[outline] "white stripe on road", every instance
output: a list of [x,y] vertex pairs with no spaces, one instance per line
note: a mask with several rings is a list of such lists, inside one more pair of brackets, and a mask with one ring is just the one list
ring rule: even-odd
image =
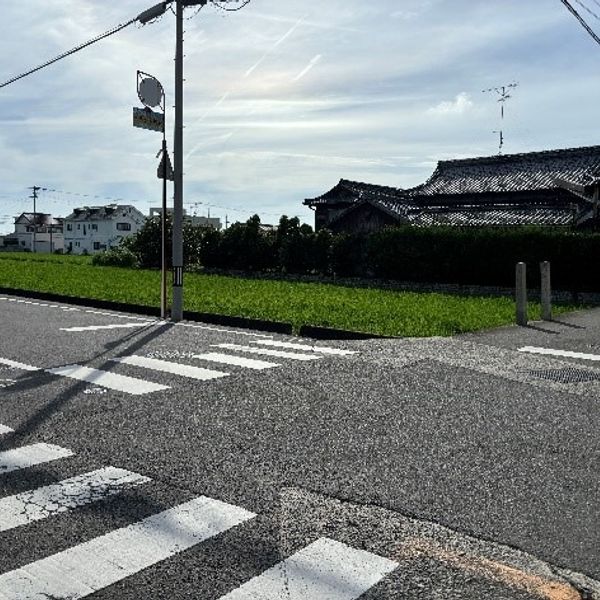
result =
[[315,542],[224,596],[220,600],[308,600],[354,600],[363,594],[391,572],[398,567],[398,563],[365,551],[357,550],[339,542],[326,538],[321,538]]
[[169,387],[164,385],[150,382],[101,370],[85,367],[76,364],[58,368],[50,369],[46,370],[49,373],[95,384],[99,386],[135,395],[139,395],[169,389]]
[[600,355],[591,354],[562,350],[558,350],[546,348],[526,346],[526,347],[519,348],[519,351],[537,354],[557,356],[562,357],[575,358],[593,361],[600,361]]
[[251,342],[253,343],[267,346],[284,348],[296,350],[301,350],[333,355],[341,355],[343,356],[356,354],[358,352],[341,349],[327,347],[308,345],[303,344],[270,340],[258,340]]
[[16,570],[0,575],[0,597],[22,600],[38,600],[50,598],[57,600],[74,600],[85,597],[225,531],[255,517],[253,513],[238,507],[205,497],[200,497],[172,509],[159,513],[127,527],[119,529],[30,564]]
[[72,456],[74,453],[70,450],[54,445],[43,443],[38,443],[31,445],[22,447],[2,452],[0,452],[0,474],[6,473],[17,470],[37,465]]
[[281,366],[280,364],[275,363],[242,357],[229,355],[221,353],[214,353],[212,352],[203,354],[193,355],[193,358],[214,362],[260,370]]
[[258,348],[233,344],[223,343],[225,344],[217,344],[212,346],[216,347],[236,351],[247,353],[270,356],[280,358],[285,358],[303,361],[315,360],[321,358],[320,356],[288,352]]
[[157,323],[153,321],[149,321],[147,322],[127,323],[107,325],[85,326],[78,326],[66,328],[60,328],[60,331],[73,332],[80,332],[100,330],[107,330],[125,328],[136,328],[143,327],[149,325]]
[[230,375],[228,373],[192,366],[141,356],[134,355],[130,356],[113,358],[111,360],[122,363],[177,375],[198,380],[209,380],[224,377]]
[[13,432],[14,430],[4,425],[0,424],[0,435]]
[[0,499],[0,532],[5,531],[64,512],[82,506],[96,502],[127,489],[150,481],[150,478],[122,469],[111,467],[106,467],[43,487]]
[[0,358],[0,364],[2,364],[10,367],[27,371],[36,371],[40,370],[36,367],[8,359]]

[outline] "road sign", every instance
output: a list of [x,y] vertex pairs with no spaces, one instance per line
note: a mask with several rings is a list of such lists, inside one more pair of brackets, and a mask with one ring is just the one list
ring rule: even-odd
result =
[[165,159],[166,156],[167,179],[174,182],[174,174],[172,166],[168,152],[164,151],[162,154],[160,163],[157,169],[157,177],[162,180],[163,176],[163,172]]
[[164,132],[164,114],[152,111],[150,108],[143,108],[133,107],[133,126],[160,132]]

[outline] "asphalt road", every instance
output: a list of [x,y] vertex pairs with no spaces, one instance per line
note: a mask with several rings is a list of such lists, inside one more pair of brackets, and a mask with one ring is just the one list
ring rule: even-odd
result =
[[192,323],[170,324],[149,318],[4,296],[0,300],[0,600],[97,597],[109,599],[186,598],[214,600],[457,598],[572,600],[600,597],[600,310],[576,313],[555,321],[449,338],[325,342]]

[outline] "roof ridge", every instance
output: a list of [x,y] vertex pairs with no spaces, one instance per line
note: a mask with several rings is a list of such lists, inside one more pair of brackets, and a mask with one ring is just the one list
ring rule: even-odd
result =
[[555,157],[560,158],[566,155],[588,154],[591,152],[597,152],[600,156],[600,145],[595,145],[591,146],[576,147],[528,152],[510,154],[492,155],[459,159],[438,160],[438,166],[449,165],[461,165],[510,162],[527,158],[546,158]]

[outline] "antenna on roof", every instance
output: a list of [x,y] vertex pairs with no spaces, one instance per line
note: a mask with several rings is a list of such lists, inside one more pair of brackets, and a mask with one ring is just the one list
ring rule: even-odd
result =
[[[512,82],[512,83],[505,85],[482,90],[482,93],[486,93],[495,92],[499,97],[497,101],[500,105],[501,125],[504,121],[505,107],[505,103],[512,97],[511,90],[518,87],[518,82]],[[504,142],[503,130],[502,129],[498,131],[493,131],[493,133],[498,133],[500,137],[499,154],[502,154],[502,149]]]
[[503,131],[501,130],[494,130],[493,133],[495,133],[499,134],[499,150],[498,154],[501,155],[502,153],[503,143],[504,145]]

